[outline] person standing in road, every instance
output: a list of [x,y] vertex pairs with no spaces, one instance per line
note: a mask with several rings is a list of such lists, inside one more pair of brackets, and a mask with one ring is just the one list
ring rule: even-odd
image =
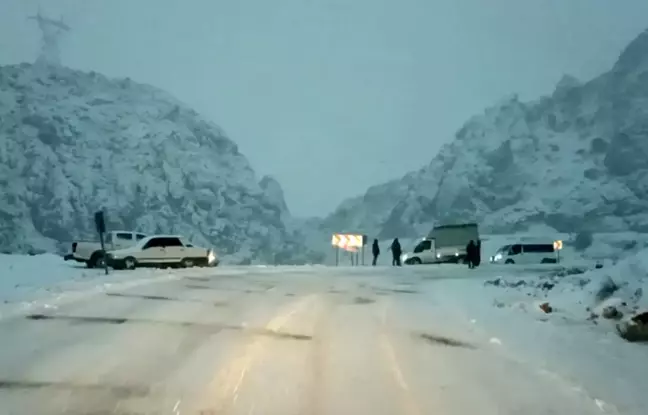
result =
[[473,240],[470,240],[470,241],[466,247],[466,262],[467,262],[470,269],[474,269],[475,263],[476,246]]
[[395,266],[401,266],[401,259],[402,249],[400,244],[398,240],[398,238],[395,238],[391,245],[391,249],[393,257],[392,265]]
[[380,254],[380,250],[379,246],[378,241],[377,239],[374,239],[372,247],[373,260],[372,263],[373,266],[376,266],[378,257]]

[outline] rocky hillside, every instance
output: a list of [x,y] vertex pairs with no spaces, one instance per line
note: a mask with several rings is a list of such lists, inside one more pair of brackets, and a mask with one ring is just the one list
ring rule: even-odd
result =
[[346,201],[321,224],[324,229],[351,229],[385,237],[419,235],[427,232],[434,223],[476,219],[491,232],[510,232],[524,229],[534,224],[546,224],[561,232],[572,232],[584,229],[604,231],[648,231],[648,32],[644,32],[628,46],[610,71],[586,83],[580,83],[572,77],[565,77],[557,86],[553,94],[532,102],[522,102],[514,95],[469,120],[457,133],[453,141],[443,147],[430,164],[397,180],[370,188],[364,196]]
[[128,79],[113,80],[96,73],[86,73],[64,68],[44,68],[23,64],[0,67],[0,232],[0,249],[8,253],[36,249],[54,250],[60,242],[67,242],[77,238],[94,238],[93,212],[104,208],[112,229],[132,229],[152,233],[181,233],[198,243],[213,246],[222,254],[241,262],[259,261],[272,262],[279,258],[286,262],[307,261],[308,252],[304,251],[297,234],[287,228],[282,217],[287,211],[279,184],[269,179],[258,180],[246,159],[218,127],[164,92],[147,85],[138,84]]

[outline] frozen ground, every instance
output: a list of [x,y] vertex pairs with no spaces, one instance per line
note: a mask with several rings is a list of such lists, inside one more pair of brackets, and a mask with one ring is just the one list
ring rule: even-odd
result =
[[[493,306],[504,289],[484,286],[484,282],[498,278],[532,280],[558,272],[551,265],[530,268],[483,266],[473,272],[458,266],[404,267],[241,267],[168,271],[121,272],[105,277],[98,272],[72,267],[53,257],[0,258],[6,264],[13,261],[13,276],[31,284],[31,289],[16,291],[1,267],[3,295],[13,292],[0,321],[0,414],[9,414],[379,414],[600,414],[646,415],[648,407],[644,378],[648,370],[648,347],[625,342],[612,332],[582,320],[565,318],[558,312],[548,315],[529,307]],[[48,264],[20,278],[35,263]]]

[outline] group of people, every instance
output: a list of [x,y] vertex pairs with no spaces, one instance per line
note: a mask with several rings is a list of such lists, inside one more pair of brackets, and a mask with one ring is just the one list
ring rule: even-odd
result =
[[[471,270],[476,267],[481,263],[481,242],[471,240],[466,247],[466,255],[465,260]],[[401,262],[402,248],[398,239],[399,238],[395,238],[390,247],[392,254],[392,266],[402,266]],[[376,266],[380,250],[379,244],[377,239],[374,239],[372,246],[372,250],[373,258],[372,265]]]
[[[392,266],[401,266],[401,262],[402,248],[398,239],[399,238],[395,238],[392,243],[390,247],[392,254]],[[372,265],[376,267],[378,257],[380,254],[380,250],[378,240],[374,239],[372,247],[372,251],[373,257]]]

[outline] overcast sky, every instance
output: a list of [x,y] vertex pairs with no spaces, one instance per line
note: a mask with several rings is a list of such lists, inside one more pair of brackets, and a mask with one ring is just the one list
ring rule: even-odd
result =
[[586,80],[610,68],[624,46],[648,26],[648,0],[40,0],[0,0],[0,64],[35,60],[40,42],[35,23],[24,19],[41,5],[44,12],[55,17],[62,15],[73,30],[62,46],[63,63],[71,67],[99,71],[111,76],[126,76],[166,89],[221,126],[247,156],[257,173],[274,175],[283,186],[289,207],[297,215],[323,215],[334,209],[344,198],[362,193],[371,185],[395,178],[430,161],[442,143],[447,142],[466,119],[508,94],[518,93],[525,99],[550,93],[564,72]]

